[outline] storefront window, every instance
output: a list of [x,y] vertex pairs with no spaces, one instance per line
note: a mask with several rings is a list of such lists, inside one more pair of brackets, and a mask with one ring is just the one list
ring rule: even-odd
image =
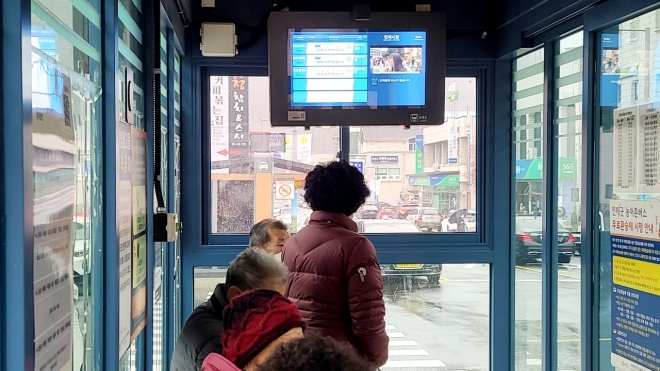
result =
[[597,73],[599,85],[596,96],[597,122],[600,127],[598,175],[598,217],[594,221],[595,237],[594,254],[597,258],[594,269],[601,283],[596,287],[599,333],[598,362],[595,368],[602,370],[660,369],[660,285],[658,280],[660,269],[660,242],[658,229],[660,217],[659,133],[658,118],[660,111],[660,35],[657,31],[660,24],[660,9],[631,19],[599,33],[600,57]]
[[[102,267],[97,265],[103,251],[102,228],[102,183],[101,96],[101,55],[100,8],[98,3],[58,1],[45,0],[32,2],[31,38],[33,126],[35,260],[34,265],[35,299],[35,369],[49,369],[57,365],[59,346],[64,345],[73,350],[72,357],[66,357],[67,368],[75,371],[91,369],[95,355],[103,350],[95,349],[94,334],[103,329],[95,329],[95,317],[101,315],[102,308],[94,308],[93,303],[103,292],[96,292],[93,287],[101,287]],[[60,328],[71,329],[60,333],[52,330]],[[55,249],[54,245],[71,247],[68,249]],[[43,288],[37,296],[36,287]]]

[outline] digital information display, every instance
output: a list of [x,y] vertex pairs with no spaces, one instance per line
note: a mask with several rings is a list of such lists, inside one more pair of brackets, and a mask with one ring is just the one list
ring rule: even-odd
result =
[[388,32],[374,32],[308,31],[302,32],[290,31],[290,59],[291,95],[290,106],[297,108],[352,107],[378,108],[391,107],[424,107],[426,103],[426,76],[424,66],[426,58],[426,31]]

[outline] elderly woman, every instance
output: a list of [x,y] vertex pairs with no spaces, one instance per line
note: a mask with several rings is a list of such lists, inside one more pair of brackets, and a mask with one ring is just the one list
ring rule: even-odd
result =
[[308,225],[288,240],[283,249],[282,260],[289,270],[287,296],[298,308],[307,325],[306,333],[330,337],[353,346],[357,352],[378,368],[387,362],[389,339],[385,331],[385,307],[383,299],[383,282],[374,246],[367,238],[357,233],[358,227],[351,217],[365,201],[370,194],[361,172],[347,162],[342,161],[317,166],[307,175],[305,183],[305,199],[313,210]]

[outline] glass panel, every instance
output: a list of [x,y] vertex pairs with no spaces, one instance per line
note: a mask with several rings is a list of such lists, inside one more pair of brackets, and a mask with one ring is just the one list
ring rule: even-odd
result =
[[583,33],[579,32],[559,40],[555,45],[558,53],[555,57],[555,87],[554,120],[557,148],[556,166],[558,197],[558,239],[557,249],[559,256],[557,329],[558,333],[558,370],[581,370],[581,345],[580,341],[581,315],[581,260],[579,256],[580,241],[581,189],[581,170],[582,151],[581,147],[582,113]]
[[594,220],[595,254],[595,272],[599,274],[600,284],[596,287],[599,331],[598,364],[594,367],[600,370],[660,370],[660,285],[658,280],[660,269],[660,242],[658,230],[660,217],[660,192],[658,168],[660,157],[658,150],[659,137],[658,114],[660,110],[660,35],[657,31],[660,21],[660,10],[655,10],[621,23],[600,33],[601,52],[600,69],[596,71],[600,84],[597,97],[597,121],[600,125],[599,174],[599,186],[596,190],[599,202],[598,217]]
[[[145,96],[146,84],[143,65],[145,58],[143,43],[144,39],[143,30],[141,2],[128,0],[121,0],[117,2],[119,19],[118,30],[118,52],[119,69],[118,73],[121,84],[122,93],[118,94],[120,103],[119,108],[120,117],[128,116],[129,123],[139,129],[145,130],[146,126],[145,119]],[[146,332],[142,331],[140,335],[132,342],[129,349],[120,359],[120,371],[129,371],[141,369],[144,364],[144,352],[146,345]],[[126,92],[127,84],[127,79],[132,73],[132,91],[133,97],[127,96]],[[127,101],[134,101],[133,110],[126,115],[125,109]],[[156,317],[156,313],[147,308],[149,321]]]
[[535,138],[533,128],[542,127],[543,89],[544,78],[543,69],[544,53],[542,48],[513,61],[513,116],[516,184],[514,210],[516,210],[514,243],[512,247],[516,262],[515,279],[515,360],[516,370],[541,370],[542,276],[540,265],[541,243],[540,244],[542,196],[542,165],[541,152],[534,151],[534,142],[542,143],[543,137]]
[[[436,264],[381,265],[385,284],[386,320],[386,330],[390,338],[389,351],[389,360],[382,370],[489,370],[490,284],[490,266],[481,264],[462,264],[458,265]],[[224,283],[227,266],[221,267],[196,267],[194,271],[194,302],[196,307],[211,297],[217,284]]]
[[282,220],[294,232],[302,228],[311,211],[303,202],[302,193],[303,180],[316,164],[334,161],[339,150],[339,131],[337,127],[314,127],[309,130],[302,128],[271,128],[269,105],[269,77],[239,76],[211,76],[210,81],[210,132],[211,208],[211,233],[248,233],[255,222],[272,217]]
[[[424,232],[468,232],[475,231],[474,225],[466,221],[468,215],[475,215],[477,206],[476,147],[476,78],[448,78],[445,83],[448,97],[446,121],[443,125],[430,126],[413,126],[409,129],[389,126],[385,127],[372,126],[352,127],[351,146],[358,151],[351,151],[350,161],[363,171],[372,194],[366,203],[374,205],[381,211],[374,218],[400,219],[416,226]],[[411,210],[419,205],[437,210],[441,216],[412,215]],[[395,212],[388,211],[390,207],[395,207]],[[413,151],[408,150],[412,141]]]
[[[104,330],[95,328],[94,318],[103,314],[93,306],[94,301],[104,293],[94,290],[102,286],[99,262],[103,251],[102,197],[102,152],[95,148],[102,148],[101,127],[101,48],[100,19],[98,8],[83,0],[74,2],[45,0],[32,2],[32,103],[35,114],[33,143],[35,147],[35,225],[36,230],[46,225],[58,227],[53,221],[58,219],[54,214],[48,216],[49,222],[42,219],[44,211],[40,203],[47,199],[49,209],[74,200],[73,220],[60,219],[70,233],[71,249],[66,260],[72,264],[73,285],[56,291],[51,297],[35,302],[35,309],[41,308],[50,309],[46,323],[35,322],[37,350],[49,327],[61,321],[69,321],[73,355],[67,365],[52,366],[53,348],[44,347],[36,352],[47,352],[36,358],[35,368],[62,367],[75,370],[89,369],[94,361],[104,350],[94,348],[94,336]],[[60,190],[57,179],[65,184],[73,178],[76,186]],[[52,240],[50,236],[41,238],[41,242],[54,243],[68,243]],[[42,270],[35,269],[35,280],[40,283]],[[67,124],[73,129],[70,137],[64,138]],[[62,169],[62,162],[72,162]],[[50,181],[49,187],[39,188]],[[61,135],[64,140],[55,137]]]

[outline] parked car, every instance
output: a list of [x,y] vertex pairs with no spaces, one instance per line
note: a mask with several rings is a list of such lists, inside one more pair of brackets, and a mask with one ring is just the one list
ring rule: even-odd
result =
[[466,232],[465,219],[468,219],[476,217],[476,211],[472,210],[465,209],[451,210],[442,221],[442,232]]
[[[442,264],[421,264],[409,263],[391,264],[380,264],[381,272],[383,276],[384,283],[387,285],[401,285],[404,277],[410,277],[416,279],[423,279],[427,280],[429,284],[437,284],[440,279],[442,271]],[[358,228],[358,233],[381,233],[385,234],[402,233],[421,233],[420,229],[411,222],[406,220],[386,219],[377,219],[373,220],[357,220]]]
[[377,219],[392,219],[393,217],[396,213],[396,207],[387,206],[382,208],[381,208],[377,215]]
[[84,223],[77,221],[73,223],[74,230],[72,232],[74,236],[73,263],[74,283],[81,286],[84,278],[89,272],[89,254],[91,247],[89,224],[88,223],[86,228]]
[[430,231],[434,230],[438,230],[441,226],[441,218],[437,209],[429,207],[418,207],[420,208],[413,209],[408,215],[406,219],[414,223],[419,229]]
[[356,214],[356,218],[359,219],[376,219],[379,211],[377,207],[374,205],[364,205],[364,206],[360,208]]
[[[517,265],[524,265],[541,259],[542,253],[542,218],[517,217],[515,225],[515,256]],[[558,225],[558,263],[570,263],[575,249],[575,238],[567,229],[562,226]]]

